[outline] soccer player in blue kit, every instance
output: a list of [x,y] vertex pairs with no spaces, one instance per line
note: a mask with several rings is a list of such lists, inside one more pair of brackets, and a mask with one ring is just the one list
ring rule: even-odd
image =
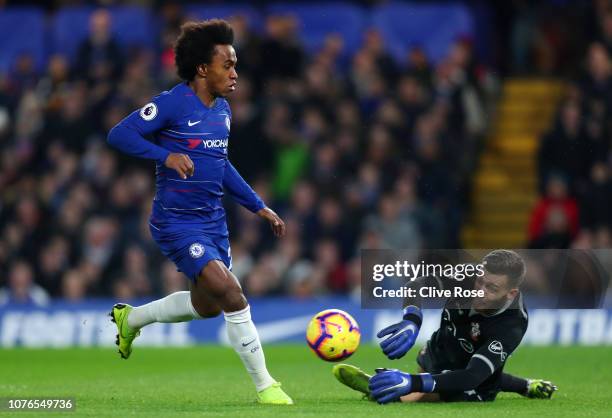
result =
[[282,237],[285,232],[284,222],[275,212],[266,206],[229,161],[227,151],[232,115],[226,96],[236,89],[238,75],[236,71],[237,58],[233,45],[233,30],[225,20],[213,20],[185,23],[175,45],[175,60],[181,83],[157,96],[148,104],[126,117],[109,132],[108,143],[128,155],[156,161],[156,194],[149,223],[151,233],[161,250],[190,279],[190,291],[177,292],[142,306],[134,307],[121,303],[114,305],[110,315],[118,330],[117,341],[121,357],[127,359],[131,354],[133,342],[144,326],[155,322],[172,323],[219,316],[223,311],[229,339],[255,384],[258,403],[291,405],[293,401],[267,371],[264,354],[257,331],[251,319],[250,308],[238,281],[231,271],[232,265],[228,230],[222,200],[225,190],[240,204],[269,222],[276,237]]

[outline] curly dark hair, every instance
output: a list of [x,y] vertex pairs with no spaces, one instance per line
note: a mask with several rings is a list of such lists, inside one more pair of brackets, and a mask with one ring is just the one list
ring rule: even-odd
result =
[[212,60],[214,53],[214,49],[216,45],[233,45],[234,37],[233,29],[227,21],[219,19],[212,19],[198,22],[187,22],[181,26],[181,32],[174,45],[175,59],[178,76],[185,81],[193,81],[197,72],[197,66],[204,63],[209,64]]

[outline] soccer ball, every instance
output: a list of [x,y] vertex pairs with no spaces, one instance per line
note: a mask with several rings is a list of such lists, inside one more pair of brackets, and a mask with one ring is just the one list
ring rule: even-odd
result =
[[340,361],[349,357],[356,351],[359,345],[361,334],[358,324],[352,316],[342,310],[334,309],[330,309],[320,312],[314,316],[310,322],[307,329],[306,337],[308,345],[317,356],[323,360],[333,362]]

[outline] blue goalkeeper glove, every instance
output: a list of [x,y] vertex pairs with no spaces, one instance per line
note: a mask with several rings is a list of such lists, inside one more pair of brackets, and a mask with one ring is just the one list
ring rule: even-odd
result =
[[378,338],[388,337],[379,343],[383,352],[389,359],[398,359],[404,356],[414,344],[418,335],[422,321],[422,314],[420,308],[413,306],[407,306],[403,312],[403,321],[385,328],[377,333]]
[[416,374],[412,375],[396,369],[376,369],[376,374],[369,379],[369,384],[370,396],[374,398],[378,403],[383,404],[400,400],[401,397],[413,392],[424,392],[428,393],[433,391],[435,387],[435,382],[431,375],[427,373]]

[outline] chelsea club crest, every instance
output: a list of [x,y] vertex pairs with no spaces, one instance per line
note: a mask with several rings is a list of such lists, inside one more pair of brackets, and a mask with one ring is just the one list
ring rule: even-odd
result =
[[199,258],[204,254],[205,250],[204,246],[202,244],[198,243],[193,243],[189,248],[189,253],[192,258]]

